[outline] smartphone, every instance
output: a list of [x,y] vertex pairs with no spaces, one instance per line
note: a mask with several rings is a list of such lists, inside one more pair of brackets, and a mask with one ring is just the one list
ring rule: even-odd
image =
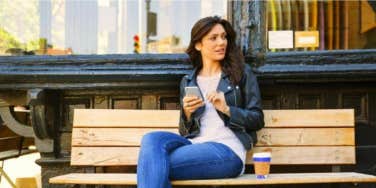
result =
[[202,100],[204,100],[198,87],[196,86],[188,86],[186,87],[185,88],[185,95],[188,96],[196,96]]

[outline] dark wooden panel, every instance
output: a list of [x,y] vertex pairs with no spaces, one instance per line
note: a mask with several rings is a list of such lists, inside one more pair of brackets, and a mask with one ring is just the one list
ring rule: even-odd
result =
[[280,108],[280,104],[278,100],[278,97],[280,96],[275,95],[273,96],[262,96],[262,105],[263,109],[278,109]]
[[160,105],[159,104],[160,109],[165,110],[175,110],[180,109],[180,105],[179,98],[177,97],[160,97],[159,101]]
[[298,108],[301,109],[319,109],[321,105],[321,99],[320,95],[299,95],[298,102]]
[[323,94],[324,96],[322,106],[321,106],[322,108],[335,109],[339,108],[340,104],[339,106],[339,97],[338,93],[336,93],[328,91],[328,92]]
[[18,149],[20,147],[21,141],[22,138],[19,136],[9,136],[5,137],[1,137],[0,140],[0,152],[14,149]]
[[355,128],[355,132],[356,144],[358,146],[375,147],[376,149],[376,140],[375,136],[376,132],[376,127],[367,125],[368,124],[356,124]]
[[297,107],[297,102],[298,98],[296,93],[285,92],[281,94],[281,109],[296,109]]
[[133,97],[131,96],[127,97],[123,96],[125,97],[119,96],[121,97],[112,97],[111,100],[111,108],[114,109],[140,109],[141,107],[141,101],[140,97]]
[[[365,173],[376,175],[376,146],[360,146],[356,148],[356,171],[361,171]],[[370,187],[373,188],[376,186],[374,184],[374,187]]]
[[7,126],[2,125],[1,127],[0,125],[0,152],[12,150],[18,150],[21,148],[19,147],[26,148],[31,145],[34,145],[34,139],[32,138],[23,138],[20,136],[11,131]]
[[368,120],[369,126],[375,127],[376,129],[376,91],[371,91],[373,92],[368,93],[368,105],[367,103],[368,109],[368,115],[369,113]]
[[366,99],[367,97],[365,93],[354,94],[350,94],[344,93],[342,97],[342,107],[345,108],[354,108],[355,110],[355,117],[357,122],[366,124],[368,121],[368,117]]
[[17,134],[12,131],[4,124],[2,123],[4,122],[0,122],[1,123],[0,128],[0,138],[7,137],[17,136]]
[[94,96],[93,108],[104,109],[108,109],[109,107],[109,100],[108,98],[110,97],[103,95],[98,95]]
[[93,99],[90,97],[67,97],[63,99],[63,105],[62,103],[63,109],[63,123],[61,129],[60,127],[60,131],[65,132],[69,132],[72,130],[73,116],[73,110],[79,108],[91,108]]

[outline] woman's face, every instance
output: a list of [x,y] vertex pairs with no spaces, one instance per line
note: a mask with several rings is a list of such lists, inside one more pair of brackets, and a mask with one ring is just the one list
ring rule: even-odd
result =
[[200,51],[203,59],[203,61],[209,60],[207,61],[216,61],[218,62],[224,59],[226,52],[227,43],[226,32],[224,28],[221,24],[216,24],[210,31],[209,33],[202,38],[201,42],[196,43],[195,48]]

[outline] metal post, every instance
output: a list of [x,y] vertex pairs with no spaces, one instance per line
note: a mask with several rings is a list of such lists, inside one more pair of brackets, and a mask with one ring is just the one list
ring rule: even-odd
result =
[[152,0],[145,0],[146,4],[146,39],[145,52],[148,52],[148,48],[147,46],[150,41],[149,40],[149,26],[148,22],[149,18],[150,6],[150,1]]

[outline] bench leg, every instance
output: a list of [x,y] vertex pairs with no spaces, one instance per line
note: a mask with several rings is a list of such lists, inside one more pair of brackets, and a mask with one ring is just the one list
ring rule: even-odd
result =
[[341,172],[341,166],[335,165],[333,165],[332,168],[332,172]]
[[[341,166],[335,165],[333,165],[332,168],[332,172],[341,172]],[[329,187],[334,188],[340,188],[340,184],[331,184],[331,186]]]

